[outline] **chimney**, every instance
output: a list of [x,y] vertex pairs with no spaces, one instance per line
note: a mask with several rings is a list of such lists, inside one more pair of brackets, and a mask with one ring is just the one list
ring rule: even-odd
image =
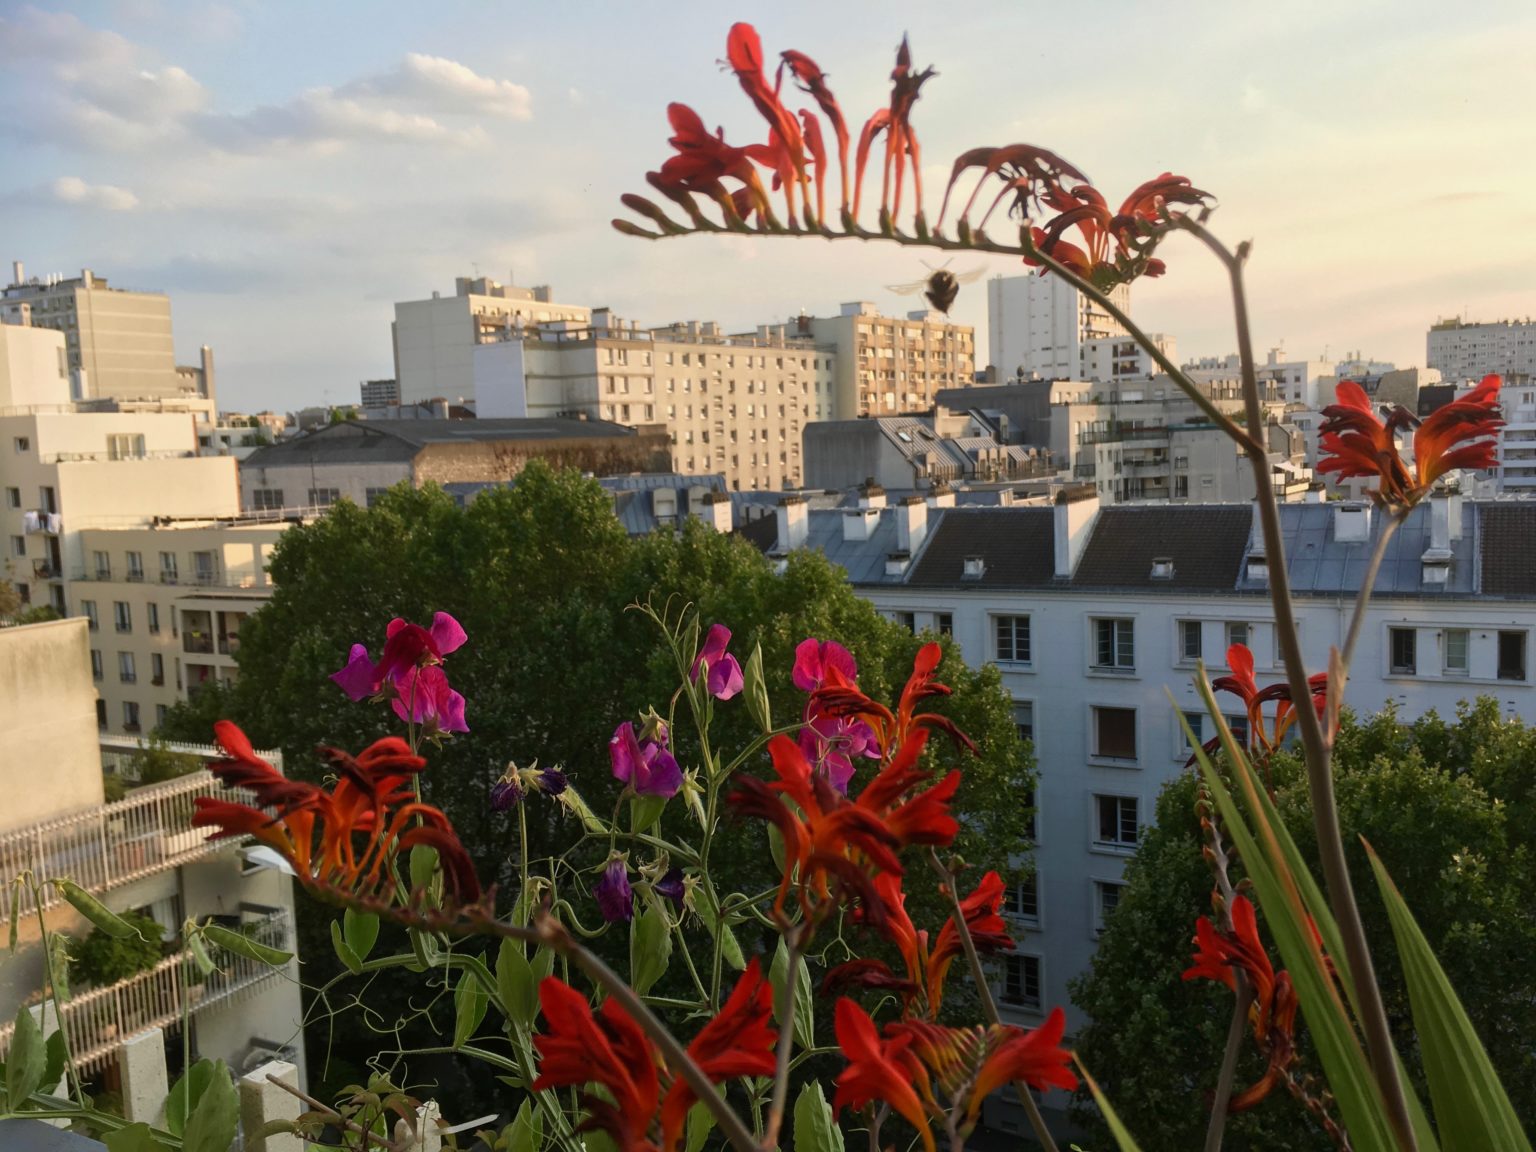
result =
[[[1452,497],[1442,492],[1436,492],[1429,498],[1430,536],[1429,546],[1421,556],[1421,583],[1426,589],[1443,590],[1447,585],[1454,555],[1450,546],[1453,538],[1452,515]],[[1459,506],[1454,510],[1458,522],[1454,527],[1459,538]]]
[[927,498],[927,502],[932,509],[955,507],[956,498],[953,489],[949,487],[947,483],[941,481],[930,488]]
[[1321,482],[1313,482],[1308,488],[1304,495],[1304,503],[1313,504],[1321,504],[1326,502],[1326,486]]
[[94,276],[92,270],[87,268],[82,270],[81,279],[85,288],[90,289],[94,287]]
[[13,261],[13,286],[20,286],[24,284],[24,266],[23,261]]
[[1450,500],[1445,494],[1436,492],[1428,499],[1430,522],[1430,549],[1440,551],[1449,550],[1451,538],[1450,513]]
[[861,499],[861,506],[855,509],[845,510],[843,514],[843,538],[845,542],[856,542],[869,540],[878,524],[882,513],[880,508],[863,506]]
[[863,509],[880,509],[886,507],[886,492],[871,476],[858,490],[858,508]]
[[808,531],[808,510],[804,496],[789,495],[781,498],[776,509],[777,534],[774,552],[780,556],[805,545]]
[[1368,505],[1339,503],[1335,506],[1333,520],[1335,543],[1360,543],[1369,541],[1371,533],[1371,511]]
[[1054,508],[1054,533],[1055,577],[1068,579],[1072,576],[1090,538],[1100,505],[1097,492],[1093,485],[1080,485],[1063,489],[1058,492]]
[[1463,531],[1462,521],[1463,505],[1463,496],[1460,489],[1449,491],[1446,496],[1449,539],[1454,542],[1462,539]]
[[927,503],[922,496],[912,495],[902,499],[896,509],[897,523],[897,551],[913,555],[921,548],[927,534]]
[[696,506],[696,513],[701,520],[716,531],[722,533],[730,533],[733,527],[733,510],[729,493],[713,491],[705,494]]

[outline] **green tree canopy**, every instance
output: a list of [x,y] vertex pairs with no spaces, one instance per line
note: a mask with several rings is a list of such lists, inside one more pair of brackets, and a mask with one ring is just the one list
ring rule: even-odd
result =
[[[1497,1067],[1518,1113],[1536,1114],[1536,917],[1531,910],[1536,823],[1530,805],[1536,734],[1522,722],[1501,717],[1497,701],[1486,698],[1462,707],[1453,722],[1432,714],[1406,724],[1389,711],[1363,721],[1347,717],[1333,758],[1341,822],[1353,846],[1350,862],[1378,974],[1402,1055],[1417,1079],[1418,1063],[1405,987],[1387,918],[1357,837],[1371,841],[1411,906]],[[1190,964],[1194,920],[1210,910],[1211,875],[1202,858],[1194,776],[1186,774],[1168,784],[1157,804],[1157,821],[1126,870],[1128,884],[1099,944],[1092,969],[1073,985],[1074,1000],[1094,1018],[1077,1040],[1084,1062],[1109,1086],[1116,1108],[1148,1152],[1201,1146],[1206,1110],[1190,1106],[1213,1092],[1231,1010],[1231,995],[1209,981],[1183,982],[1179,975]],[[1332,1148],[1331,1142],[1292,1098],[1278,1091],[1252,1111],[1231,1118],[1230,1146],[1284,1150]],[[1272,762],[1278,806],[1294,838],[1317,872],[1313,824],[1301,759],[1287,754]],[[1263,1066],[1249,1044],[1237,1077],[1242,1087],[1262,1076]],[[1084,1106],[1079,1118],[1096,1128],[1093,1110]]]

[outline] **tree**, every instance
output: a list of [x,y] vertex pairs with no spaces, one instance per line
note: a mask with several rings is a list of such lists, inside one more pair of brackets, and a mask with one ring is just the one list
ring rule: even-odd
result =
[[79,984],[105,987],[154,967],[164,956],[161,926],[150,917],[134,912],[123,912],[118,916],[133,928],[134,932],[122,938],[116,938],[97,927],[74,948],[70,963],[71,978]]
[[20,612],[23,605],[18,591],[13,583],[9,580],[0,580],[0,620],[7,620],[15,616]]
[[[175,708],[160,730],[173,739],[205,740],[221,715],[239,722],[258,747],[280,747],[288,773],[316,780],[322,771],[313,749],[323,743],[354,750],[400,728],[388,706],[353,704],[327,680],[358,641],[377,651],[391,617],[428,621],[435,610],[451,611],[470,638],[447,662],[452,684],[467,697],[469,731],[430,751],[424,798],[445,810],[488,881],[514,892],[517,820],[489,809],[489,790],[510,761],[562,765],[594,809],[611,812],[620,787],[611,774],[607,746],[616,726],[650,705],[665,710],[677,676],[653,622],[630,606],[644,601],[676,613],[691,603],[705,627],[718,621],[733,629],[732,649],[743,662],[761,644],[775,724],[799,719],[806,697],[790,683],[795,646],[808,635],[843,642],[859,660],[862,686],[876,699],[893,700],[910,672],[920,640],[875,612],[821,555],[796,554],[781,575],[746,541],[690,521],[680,531],[631,540],[613,515],[611,498],[597,483],[533,460],[510,487],[488,491],[462,509],[438,488],[394,488],[368,510],[343,501],[318,521],[285,532],[270,563],[276,593],[243,627],[237,682]],[[972,671],[950,650],[939,671],[956,694],[938,705],[977,741],[981,755],[962,762],[941,736],[934,741],[934,763],[961,763],[968,773],[957,806],[967,824],[958,852],[975,867],[1008,866],[1024,843],[1029,813],[1022,803],[1034,769],[995,669]],[[719,834],[720,878],[749,892],[769,887],[770,858],[762,825],[731,822]],[[330,943],[330,911],[306,903],[299,914],[307,980],[317,984],[340,970]],[[550,804],[529,808],[531,854],[560,850],[579,836],[574,820]],[[741,747],[757,734],[744,706],[719,708],[714,738],[724,747]],[[338,1032],[333,1051],[360,1065],[373,1055],[379,1039],[355,1028]],[[389,1021],[409,1010],[387,982],[375,982],[368,993],[370,1011]],[[913,917],[936,928],[947,914],[932,884],[913,884],[933,905],[913,902]],[[481,1104],[499,1090],[487,1075],[476,1082]],[[619,931],[602,942],[627,958],[626,936]],[[688,763],[687,734],[679,732],[678,760]],[[685,819],[682,804],[672,804],[665,820]],[[432,1074],[458,1078],[445,1064]],[[594,866],[607,846],[592,847]]]
[[[1500,717],[1497,701],[1482,698],[1449,722],[1432,713],[1404,724],[1390,710],[1365,720],[1347,717],[1338,739],[1334,770],[1343,828],[1370,841],[1405,895],[1495,1063],[1518,1113],[1529,1115],[1536,1106],[1536,1057],[1528,1041],[1536,1030],[1536,924],[1530,910],[1536,825],[1529,808],[1535,733],[1521,722]],[[1127,886],[1101,940],[1091,970],[1073,984],[1074,1001],[1094,1018],[1077,1039],[1086,1066],[1112,1085],[1116,1108],[1147,1151],[1200,1146],[1205,1113],[1189,1104],[1213,1091],[1231,1011],[1231,996],[1208,982],[1184,983],[1178,976],[1189,964],[1194,920],[1209,911],[1210,873],[1202,858],[1194,776],[1186,774],[1169,783],[1157,804],[1157,822],[1126,869]],[[1356,883],[1373,955],[1402,1056],[1422,1090],[1404,982],[1383,905],[1373,883]],[[1231,1118],[1228,1138],[1233,1146],[1284,1149],[1330,1149],[1331,1143],[1294,1100],[1278,1093],[1251,1111]],[[1286,754],[1273,761],[1277,803],[1288,828],[1316,872],[1313,826],[1300,759]],[[1249,1049],[1239,1069],[1240,1086],[1263,1074],[1258,1057]],[[1371,875],[1357,839],[1350,866],[1357,879]],[[1093,1109],[1083,1106],[1079,1118],[1097,1129]]]

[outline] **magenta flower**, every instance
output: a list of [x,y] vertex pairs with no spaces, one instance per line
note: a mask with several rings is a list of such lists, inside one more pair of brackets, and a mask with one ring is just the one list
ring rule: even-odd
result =
[[629,881],[627,864],[621,856],[614,856],[608,862],[594,892],[602,917],[610,923],[631,921],[633,915],[632,888]]
[[377,664],[370,663],[365,645],[354,644],[350,650],[347,666],[330,677],[355,701],[378,695],[388,683],[393,683],[402,694],[412,670],[424,666],[441,664],[444,656],[458,649],[467,639],[466,633],[452,616],[444,612],[436,612],[430,629],[396,618],[387,626],[385,647]]
[[676,760],[664,745],[653,740],[639,740],[633,725],[626,722],[619,725],[610,741],[609,748],[613,776],[632,787],[637,794],[666,797],[675,796],[682,786],[682,772]]
[[395,681],[397,693],[391,701],[394,712],[402,721],[423,725],[428,736],[442,733],[467,732],[464,697],[450,687],[446,674],[435,664],[409,670],[403,681]]
[[850,683],[857,680],[857,665],[849,651],[838,643],[807,638],[797,646],[792,682],[803,691],[811,692],[823,686],[828,669],[834,669]]
[[732,635],[729,629],[718,623],[711,627],[690,671],[690,678],[697,682],[702,672],[706,677],[706,686],[711,695],[722,701],[729,700],[740,692],[744,685],[742,670],[736,658],[728,653],[726,649]]
[[863,757],[877,760],[881,759],[881,750],[874,732],[865,722],[855,719],[818,714],[809,717],[807,726],[799,732],[799,745],[807,760],[819,771],[825,773],[830,783],[845,796],[855,770],[852,757]]

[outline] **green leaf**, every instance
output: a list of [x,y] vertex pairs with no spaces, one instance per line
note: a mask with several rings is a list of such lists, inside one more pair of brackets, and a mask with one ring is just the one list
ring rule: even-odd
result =
[[496,966],[496,980],[501,1004],[510,1022],[519,1030],[530,1029],[538,1012],[538,984],[533,967],[527,959],[521,942],[503,938],[498,952]]
[[163,1152],[164,1146],[157,1140],[148,1124],[139,1122],[117,1130],[104,1133],[101,1138],[109,1152]]
[[[814,1048],[814,1015],[809,967],[803,955],[797,967],[796,992],[794,1019],[794,1039],[803,1050]],[[782,1028],[789,959],[787,948],[781,937],[776,948],[770,968],[769,979],[773,989],[773,1011],[775,1020]]]
[[630,801],[631,830],[633,834],[639,835],[647,831],[658,822],[666,806],[668,797],[648,796],[633,796]]
[[771,713],[768,694],[763,671],[763,661],[760,643],[755,644],[744,671],[744,694],[750,715],[759,725],[765,733],[772,732]]
[[541,982],[553,973],[555,958],[554,951],[547,947],[541,947],[536,950],[531,964],[536,984]]
[[72,881],[65,879],[56,879],[52,881],[63,898],[100,930],[114,938],[124,938],[135,933],[134,927],[116,915],[104,904]]
[[430,934],[415,928],[409,928],[408,935],[417,963],[408,966],[413,971],[425,971],[436,966],[441,952],[434,937]]
[[782,834],[776,826],[769,823],[766,827],[770,853],[776,869],[782,876],[786,866],[785,846]]
[[227,1152],[236,1137],[238,1129],[238,1095],[224,1061],[214,1063],[206,1086],[187,1120],[182,1139],[183,1152]]
[[630,956],[631,984],[638,995],[645,995],[667,970],[673,947],[666,914],[659,904],[651,903],[633,925],[630,935]]
[[412,847],[409,862],[409,871],[412,890],[419,891],[427,889],[431,883],[437,868],[438,856],[436,849],[426,844],[418,844]]
[[209,924],[203,927],[204,935],[217,946],[235,954],[272,967],[279,967],[292,959],[293,953],[275,949],[252,940],[243,934],[215,924]]
[[17,1012],[14,1030],[5,1068],[7,1098],[13,1110],[18,1110],[41,1083],[46,1067],[45,1045],[40,1030],[29,1009],[23,1005]]
[[1478,1152],[1489,1149],[1530,1152],[1531,1147],[1496,1071],[1443,970],[1397,888],[1368,842],[1365,846],[1385,904],[1402,965],[1437,1126],[1445,1152]]
[[42,1089],[52,1091],[63,1079],[67,1062],[67,1045],[65,1033],[61,1028],[48,1035],[45,1045],[45,1068],[39,1085]]
[[1079,1060],[1078,1068],[1106,1122],[1121,1152],[1140,1152],[1139,1147],[1094,1079]]
[[194,926],[183,933],[195,965],[204,978],[212,974],[216,966],[207,950],[200,927]]
[[165,1104],[166,1128],[174,1136],[181,1137],[190,1116],[211,1082],[214,1069],[213,1061],[202,1059],[185,1072],[171,1089]]
[[708,1139],[709,1134],[715,1126],[715,1118],[708,1105],[701,1099],[692,1105],[687,1115],[685,1131],[685,1152],[701,1152]]
[[533,1108],[530,1101],[525,1099],[520,1106],[512,1124],[508,1126],[503,1136],[504,1145],[506,1152],[537,1152],[542,1142],[542,1114]]
[[344,938],[344,932],[341,924],[333,919],[330,924],[331,937],[334,949],[338,957],[347,969],[355,975],[359,975],[363,972],[361,960]]
[[455,1026],[453,1047],[457,1049],[466,1043],[474,1034],[485,1016],[489,1001],[487,992],[471,972],[465,971],[461,976],[454,992],[455,1014]]
[[844,1146],[843,1138],[819,1082],[811,1079],[802,1088],[794,1106],[793,1142],[796,1152],[843,1152]]
[[695,906],[701,920],[713,939],[719,938],[723,955],[727,963],[738,972],[746,969],[746,960],[730,924],[723,924],[720,912],[712,899],[708,885],[704,884],[695,889]]
[[375,945],[380,929],[380,921],[377,914],[359,912],[349,908],[343,913],[343,933],[345,942],[359,961],[366,960]]

